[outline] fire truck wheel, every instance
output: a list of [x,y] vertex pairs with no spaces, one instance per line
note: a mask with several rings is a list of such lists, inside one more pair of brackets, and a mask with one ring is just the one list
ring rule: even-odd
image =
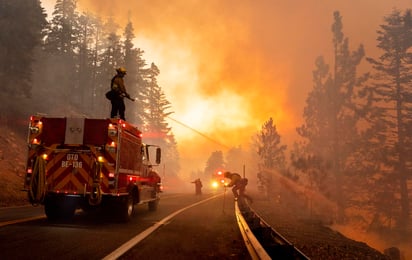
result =
[[121,220],[125,222],[126,222],[130,221],[133,215],[134,211],[134,202],[133,195],[131,194],[129,194],[125,200],[121,203],[120,216]]
[[149,211],[156,211],[158,207],[159,199],[155,199],[157,200],[151,201],[148,203],[148,207]]

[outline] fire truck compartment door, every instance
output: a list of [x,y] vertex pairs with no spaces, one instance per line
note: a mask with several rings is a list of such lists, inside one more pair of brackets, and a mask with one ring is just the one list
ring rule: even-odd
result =
[[66,121],[65,143],[66,144],[83,144],[84,123],[84,118],[67,118]]

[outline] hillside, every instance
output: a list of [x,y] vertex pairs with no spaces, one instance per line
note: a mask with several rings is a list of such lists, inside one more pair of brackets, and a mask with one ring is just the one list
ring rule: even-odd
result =
[[253,194],[254,199],[252,206],[269,224],[293,243],[312,259],[389,259],[382,254],[387,249],[393,247],[397,247],[401,252],[402,259],[412,259],[412,252],[410,248],[411,239],[400,240],[399,237],[393,234],[380,235],[367,229],[363,224],[351,215],[348,216],[349,221],[344,225],[337,225],[333,220],[336,213],[336,207],[333,202],[329,200],[320,194],[305,187],[279,174],[274,174],[274,197],[266,197],[261,194]]
[[6,127],[1,126],[0,129],[1,133],[0,138],[0,190],[2,191],[0,194],[0,207],[21,205],[29,203],[28,202],[26,193],[22,191],[25,170],[24,163],[26,156],[26,144],[24,138],[18,135],[13,131]]

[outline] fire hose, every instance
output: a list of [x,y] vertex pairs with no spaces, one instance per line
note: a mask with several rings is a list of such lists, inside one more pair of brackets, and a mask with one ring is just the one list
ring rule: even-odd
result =
[[102,169],[101,163],[100,163],[96,161],[94,164],[93,171],[94,169],[94,178],[92,186],[92,189],[88,200],[89,204],[93,206],[98,205],[101,203],[102,199],[102,192],[100,184],[100,177],[101,167]]
[[35,162],[32,175],[30,180],[29,193],[28,191],[29,200],[31,204],[35,205],[43,203],[46,191],[46,165],[45,161],[41,156],[37,156]]

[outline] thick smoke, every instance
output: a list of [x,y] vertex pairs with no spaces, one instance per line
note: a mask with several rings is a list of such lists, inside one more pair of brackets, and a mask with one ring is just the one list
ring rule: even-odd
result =
[[[136,45],[145,51],[145,59],[158,65],[161,71],[159,82],[172,104],[175,118],[229,146],[235,146],[243,143],[251,137],[269,117],[273,117],[284,142],[289,143],[296,138],[295,127],[302,125],[302,115],[306,97],[312,86],[312,73],[316,56],[323,55],[328,63],[332,64],[332,32],[333,12],[339,10],[343,18],[343,31],[350,41],[350,49],[355,50],[361,42],[365,47],[367,56],[374,56],[376,41],[376,31],[383,21],[383,17],[391,12],[393,7],[408,8],[408,1],[367,0],[357,1],[337,0],[331,1],[317,0],[303,1],[299,0],[285,1],[262,0],[258,1],[240,0],[173,0],[169,1],[157,0],[148,1],[144,0],[123,1],[117,0],[78,0],[78,8],[83,11],[88,11],[99,14],[103,18],[113,17],[119,25],[120,33],[129,18],[135,27]],[[185,140],[193,144],[193,139],[201,137],[171,122],[184,158]],[[217,149],[212,142],[209,147],[212,151]]]

